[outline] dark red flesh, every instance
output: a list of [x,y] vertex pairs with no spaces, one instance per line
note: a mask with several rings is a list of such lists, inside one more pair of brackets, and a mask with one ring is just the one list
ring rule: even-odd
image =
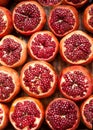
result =
[[0,57],[1,61],[5,62],[7,65],[12,65],[19,61],[20,60],[22,48],[21,45],[12,39],[11,38],[7,38],[3,40],[3,44],[1,45],[0,46]]
[[19,103],[16,104],[13,114],[11,116],[12,119],[15,123],[16,127],[19,127],[17,128],[22,129],[28,126],[28,130],[30,130],[38,125],[35,123],[36,119],[36,118],[40,118],[40,112],[34,102],[28,101],[24,101],[24,103],[19,102]]
[[8,98],[9,98],[10,94],[13,93],[15,86],[13,82],[12,77],[7,75],[7,74],[0,72],[0,100],[4,100]]
[[6,27],[7,21],[6,22],[3,18],[5,14],[0,10],[0,34],[4,32],[2,31],[4,31]]
[[51,58],[49,57],[53,56],[54,51],[55,53],[56,44],[53,40],[51,36],[47,34],[38,34],[34,39],[34,41],[32,41],[31,49],[33,53],[37,58],[46,59]]
[[21,6],[17,7],[17,9],[15,9],[14,19],[14,23],[16,27],[22,31],[26,31],[25,32],[34,30],[38,25],[39,24],[41,19],[40,15],[40,11],[38,7],[34,4],[28,3],[29,4],[24,4]]
[[90,26],[93,27],[93,7],[91,7],[91,9],[89,11],[89,15],[90,17],[88,21]]
[[91,45],[88,39],[84,36],[80,34],[73,34],[70,38],[66,39],[64,43],[64,47],[67,49],[64,51],[64,55],[71,61],[74,62],[78,62],[80,60],[87,60],[91,52]]
[[86,104],[84,108],[84,115],[88,123],[89,122],[93,127],[93,100],[92,98],[89,102],[89,103]]
[[2,120],[3,118],[2,113],[3,115],[3,111],[0,107],[0,115],[1,113],[0,118],[0,124],[2,124]]
[[77,111],[74,104],[72,102],[64,100],[60,100],[60,99],[56,101],[55,101],[50,105],[47,113],[46,118],[47,119],[54,130],[64,130],[71,129],[76,122],[77,118]]
[[56,8],[56,10],[55,8],[51,14],[51,17],[49,21],[51,27],[54,31],[56,34],[63,34],[69,31],[70,30],[72,30],[75,23],[75,19],[72,13],[69,9]]
[[83,2],[85,0],[67,0],[68,2],[72,2],[74,4],[79,4]]
[[49,5],[50,6],[58,4],[61,0],[38,0],[38,1],[40,4],[48,6]]
[[[28,89],[32,92],[37,93],[35,94],[45,93],[49,91],[51,87],[51,82],[53,82],[53,76],[54,75],[50,74],[50,70],[46,67],[42,65],[36,64],[35,63],[34,67],[29,66],[29,68],[25,70],[24,75],[23,81],[24,79],[24,84],[27,85],[25,86],[30,88]],[[40,88],[40,92],[39,90]]]
[[70,96],[74,98],[78,97],[82,97],[81,98],[86,95],[87,91],[87,90],[90,86],[89,87],[89,83],[86,76],[81,72],[77,70],[78,71],[73,71],[73,73],[69,72],[67,72],[67,73],[63,75],[63,78],[66,80],[61,84],[61,88],[63,92]]

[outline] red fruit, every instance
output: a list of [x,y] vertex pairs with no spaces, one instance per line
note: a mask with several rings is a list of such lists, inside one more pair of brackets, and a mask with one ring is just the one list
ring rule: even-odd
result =
[[13,98],[14,100],[14,98],[18,93],[20,89],[19,75],[18,74],[15,70],[4,66],[0,66],[0,102],[10,102]]
[[60,54],[62,58],[62,59],[71,64],[76,64],[74,65],[81,64],[86,64],[90,63],[93,59],[93,41],[92,37],[89,36],[89,35],[82,31],[78,30],[76,31],[74,31],[67,35],[63,38],[61,39],[60,44]]
[[93,95],[90,96],[90,97],[83,102],[80,109],[82,120],[85,125],[86,126],[90,129],[92,130],[93,128]]
[[9,120],[8,115],[9,117],[9,109],[7,105],[0,103],[0,130],[3,130],[8,124]]
[[26,61],[27,55],[27,47],[26,43],[22,40],[20,39],[15,36],[11,35],[5,35],[7,36],[3,37],[0,43],[0,63],[5,66],[10,67],[14,67],[12,68],[20,66]]
[[87,7],[84,11],[83,18],[83,24],[86,30],[87,30],[92,33],[93,33],[93,4],[92,4],[88,6]]
[[9,0],[0,0],[0,6],[6,6],[9,2]]
[[79,101],[84,99],[91,95],[93,91],[93,81],[91,73],[84,67],[80,66],[70,66],[68,67],[63,69],[60,76],[59,87],[61,92],[64,96],[65,97],[75,101]]
[[30,35],[35,32],[40,31],[43,27],[46,21],[46,14],[44,10],[40,4],[35,1],[24,1],[19,3],[18,3],[13,10],[13,16],[12,16],[14,28],[20,33],[26,35]]
[[61,4],[63,0],[51,0],[53,1],[49,0],[37,0],[41,5],[46,6],[56,6]]
[[80,114],[78,106],[72,101],[64,98],[57,98],[53,100],[52,100],[47,107],[45,113],[45,118],[47,123],[52,130],[76,130],[77,126],[78,127],[80,120]]
[[29,97],[20,97],[22,98],[17,98],[12,104],[10,108],[9,117],[11,123],[14,127],[15,129],[20,130],[35,130],[39,129],[42,123],[44,116],[44,111],[43,106],[39,100]]
[[59,5],[61,6],[57,6],[51,10],[49,15],[48,22],[49,27],[56,36],[61,37],[62,37],[67,34],[77,29],[78,29],[79,25],[79,19],[77,10],[72,6],[66,5]]
[[39,31],[41,32],[37,32],[35,33],[31,36],[29,41],[28,42],[28,51],[31,57],[34,59],[46,61],[51,61],[55,59],[53,58],[55,58],[59,48],[59,42],[55,36],[54,34],[49,31]]
[[44,98],[49,96],[53,94],[56,88],[57,80],[57,75],[54,69],[51,64],[48,63],[43,61],[32,61],[27,63],[26,63],[22,69],[21,71],[20,78],[21,86],[24,91],[30,96],[37,98]]
[[0,6],[0,38],[1,38],[6,35],[12,32],[13,28],[12,17],[11,13],[7,8],[3,7]]

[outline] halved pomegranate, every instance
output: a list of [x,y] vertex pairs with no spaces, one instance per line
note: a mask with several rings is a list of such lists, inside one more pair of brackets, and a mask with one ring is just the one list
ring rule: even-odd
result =
[[14,67],[12,68],[17,67],[18,67],[22,65],[26,60],[27,56],[27,46],[25,42],[19,38],[13,35],[7,35],[5,36],[4,36],[0,42],[0,63],[5,66],[10,67]]
[[7,105],[0,103],[0,130],[2,130],[8,125],[9,119],[9,109]]
[[30,96],[37,98],[44,98],[49,96],[53,94],[56,88],[57,82],[57,75],[52,65],[44,61],[33,61],[26,63],[23,67],[20,74],[20,80],[22,89]]
[[68,99],[64,98],[57,98],[53,100],[52,100],[47,107],[45,113],[45,118],[47,123],[52,130],[76,130],[77,126],[78,127],[80,120],[80,114],[78,106],[72,101]]
[[34,1],[22,1],[24,2],[20,2],[14,7],[13,11],[13,15],[12,16],[14,28],[20,33],[26,35],[30,35],[35,32],[38,31],[40,31],[43,27],[45,25],[46,19],[46,14],[43,8],[38,2]]
[[79,101],[84,99],[88,97],[92,94],[93,90],[93,83],[92,79],[93,81],[92,75],[87,68],[86,68],[82,66],[70,66],[65,68],[64,68],[61,73],[59,81],[59,85],[60,91],[64,97],[68,98],[74,101]]
[[82,103],[81,106],[80,110],[81,114],[82,120],[85,125],[86,126],[90,129],[92,130],[93,128],[93,95],[92,95]]
[[33,59],[47,61],[51,61],[55,59],[53,58],[55,58],[59,48],[59,42],[53,33],[49,31],[41,31],[34,33],[30,38],[30,40],[28,42],[28,51],[30,55]]
[[48,18],[48,23],[49,27],[56,36],[61,37],[62,37],[67,34],[77,29],[78,29],[79,25],[79,21],[78,12],[73,6],[65,5],[59,5],[61,6],[57,6],[51,10]]
[[88,6],[87,7],[84,11],[83,18],[83,24],[86,30],[87,30],[92,33],[93,33],[93,4],[92,4]]
[[78,8],[83,6],[84,5],[89,1],[87,0],[64,0],[64,3],[67,4],[71,5]]
[[63,0],[37,0],[41,5],[46,6],[56,6],[61,4]]
[[63,38],[61,39],[60,44],[60,54],[62,58],[62,59],[71,64],[76,64],[74,65],[81,64],[86,64],[90,63],[93,59],[93,40],[91,36],[90,36],[86,33],[80,30],[75,30],[77,31],[74,31],[70,33]]
[[9,117],[11,123],[14,127],[15,129],[20,130],[35,130],[39,129],[43,121],[44,117],[44,109],[42,104],[39,100],[29,97],[19,97],[21,98],[17,98],[12,104],[10,108]]
[[0,6],[6,6],[9,2],[11,0],[0,0]]
[[8,102],[9,102],[14,99],[14,98],[18,93],[20,90],[20,85],[19,76],[17,72],[18,71],[14,71],[16,70],[3,66],[0,66],[0,102],[5,102],[3,103]]
[[0,38],[1,38],[6,35],[12,32],[13,28],[12,18],[12,14],[11,14],[10,10],[7,9],[7,8],[0,6]]

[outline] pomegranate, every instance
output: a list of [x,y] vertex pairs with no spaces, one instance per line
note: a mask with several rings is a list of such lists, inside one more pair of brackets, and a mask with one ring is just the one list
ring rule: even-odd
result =
[[93,90],[93,85],[92,76],[88,69],[82,66],[71,66],[64,68],[61,73],[60,77],[59,86],[61,92],[64,97],[68,98],[75,101],[79,101],[84,99],[88,97],[92,94]]
[[93,33],[93,4],[92,4],[88,6],[87,7],[84,11],[83,16],[83,24],[86,30],[87,30],[92,33]]
[[9,102],[14,99],[14,98],[18,93],[20,89],[19,75],[18,75],[17,71],[14,70],[14,69],[3,66],[0,66],[0,102],[5,102],[3,103]]
[[74,31],[70,33],[63,38],[61,39],[60,44],[60,54],[62,58],[62,59],[71,64],[77,65],[80,64],[86,64],[90,63],[93,59],[93,41],[91,36],[90,36],[86,33],[80,30],[75,30],[77,31]]
[[12,17],[10,10],[7,9],[7,8],[0,6],[0,38],[1,38],[6,35],[12,32],[13,28]]
[[56,88],[57,80],[57,75],[52,65],[44,61],[31,61],[27,63],[23,66],[23,67],[20,74],[20,80],[22,89],[30,96],[37,98],[44,98],[49,96],[53,94]]
[[20,33],[26,35],[30,35],[35,32],[40,31],[42,29],[46,22],[46,14],[44,10],[40,4],[38,2],[34,1],[22,1],[24,2],[20,2],[14,7],[13,11],[13,15],[12,16],[14,28]]
[[20,130],[35,130],[39,129],[41,125],[44,118],[44,111],[42,103],[38,100],[30,97],[19,97],[21,98],[17,98],[16,101],[15,99],[10,108],[9,114],[9,118],[11,123],[15,129]]
[[50,127],[53,130],[76,130],[77,126],[78,127],[80,120],[80,114],[78,106],[72,101],[68,99],[64,98],[57,98],[53,100],[52,100],[47,107],[45,113],[45,118],[47,123]]
[[51,61],[55,59],[53,58],[55,58],[59,48],[59,42],[53,33],[49,31],[41,31],[34,33],[30,38],[30,40],[28,42],[28,51],[30,55],[33,59],[47,61]]
[[79,19],[77,10],[72,6],[66,5],[60,5],[58,6],[57,6],[51,10],[48,18],[48,23],[49,27],[56,36],[61,37],[62,37],[71,32],[77,29],[78,29],[79,25]]
[[5,66],[9,67],[13,67],[13,68],[21,66],[26,60],[27,56],[27,46],[25,42],[19,38],[13,35],[7,35],[3,37],[0,43],[0,63]]
[[4,6],[8,5],[8,4],[10,0],[0,0],[0,6]]
[[46,6],[56,6],[61,4],[63,0],[37,0],[41,5]]
[[93,95],[92,95],[84,101],[83,102],[81,105],[80,111],[81,113],[82,120],[85,125],[86,126],[88,126],[86,127],[92,130],[93,128]]

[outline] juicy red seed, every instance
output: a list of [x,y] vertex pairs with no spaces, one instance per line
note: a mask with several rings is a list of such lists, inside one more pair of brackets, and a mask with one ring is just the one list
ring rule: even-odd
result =
[[62,0],[38,0],[39,3],[46,5],[53,5],[57,4]]
[[1,113],[0,118],[0,125],[2,123],[3,115],[2,117],[3,111],[0,107],[0,115]]
[[13,93],[15,86],[13,82],[13,81],[12,77],[7,75],[8,74],[2,73],[0,71],[0,98],[1,100],[5,100],[5,99],[9,98],[10,94]]
[[28,101],[24,101],[24,103],[22,103],[20,102],[15,105],[15,108],[13,113],[11,117],[12,117],[12,118],[16,124],[16,126],[20,128],[21,129],[25,128],[27,126],[31,129],[35,127],[36,127],[37,124],[35,124],[36,118],[40,118],[40,112],[34,102]]
[[78,71],[74,71],[73,73],[69,72],[67,72],[67,73],[63,75],[63,77],[65,80],[61,85],[61,87],[62,91],[66,93],[68,95],[74,98],[78,97],[77,96],[81,97],[85,96],[86,93],[89,86],[89,84],[87,78],[82,72]]
[[66,39],[64,43],[64,47],[67,49],[64,51],[66,57],[73,62],[78,62],[80,60],[86,60],[89,56],[91,52],[91,45],[89,41],[85,36],[78,34],[73,34],[70,38]]
[[15,10],[14,19],[14,23],[17,28],[23,31],[26,31],[33,30],[37,27],[40,22],[41,18],[40,16],[40,12],[37,6],[33,4],[27,4],[25,5],[24,3],[23,5],[19,7]]
[[39,34],[34,38],[34,42],[33,40],[32,43],[31,50],[32,50],[34,55],[39,58],[43,58],[46,59],[52,56],[55,51],[56,45],[57,44],[53,41],[51,36],[47,34]]
[[57,8],[52,12],[50,20],[50,25],[54,31],[58,34],[63,34],[68,31],[72,29],[73,29],[74,23],[75,25],[75,20],[73,15],[71,11],[69,9],[65,9]]
[[20,44],[16,42],[12,39],[10,38],[5,39],[3,40],[3,44],[1,45],[0,46],[0,56],[1,60],[7,64],[8,65],[12,65],[16,63],[16,61],[17,63],[20,58],[22,49],[22,48]]
[[25,75],[23,79],[24,80],[24,84],[27,85],[25,86],[30,88],[28,89],[32,92],[37,93],[35,94],[43,93],[47,92],[51,87],[51,82],[53,82],[53,76],[54,75],[50,74],[50,70],[46,67],[42,66],[44,65],[35,64],[34,67],[31,67],[31,66],[27,69],[25,70],[24,75]]
[[87,121],[91,123],[92,126],[93,124],[93,99],[91,99],[88,104],[85,105],[84,110],[84,115]]
[[7,20],[6,22],[3,18],[4,14],[5,15],[1,10],[0,12],[0,33],[2,33],[6,27]]
[[85,0],[68,0],[68,2],[72,2],[74,4],[79,4]]
[[88,20],[89,24],[89,25],[93,27],[93,6],[89,11],[90,19]]
[[49,122],[53,128],[53,129],[58,130],[64,130],[72,128],[75,123],[77,119],[77,110],[75,109],[75,105],[69,101],[57,100],[58,101],[54,101],[50,106],[47,113],[46,118]]

